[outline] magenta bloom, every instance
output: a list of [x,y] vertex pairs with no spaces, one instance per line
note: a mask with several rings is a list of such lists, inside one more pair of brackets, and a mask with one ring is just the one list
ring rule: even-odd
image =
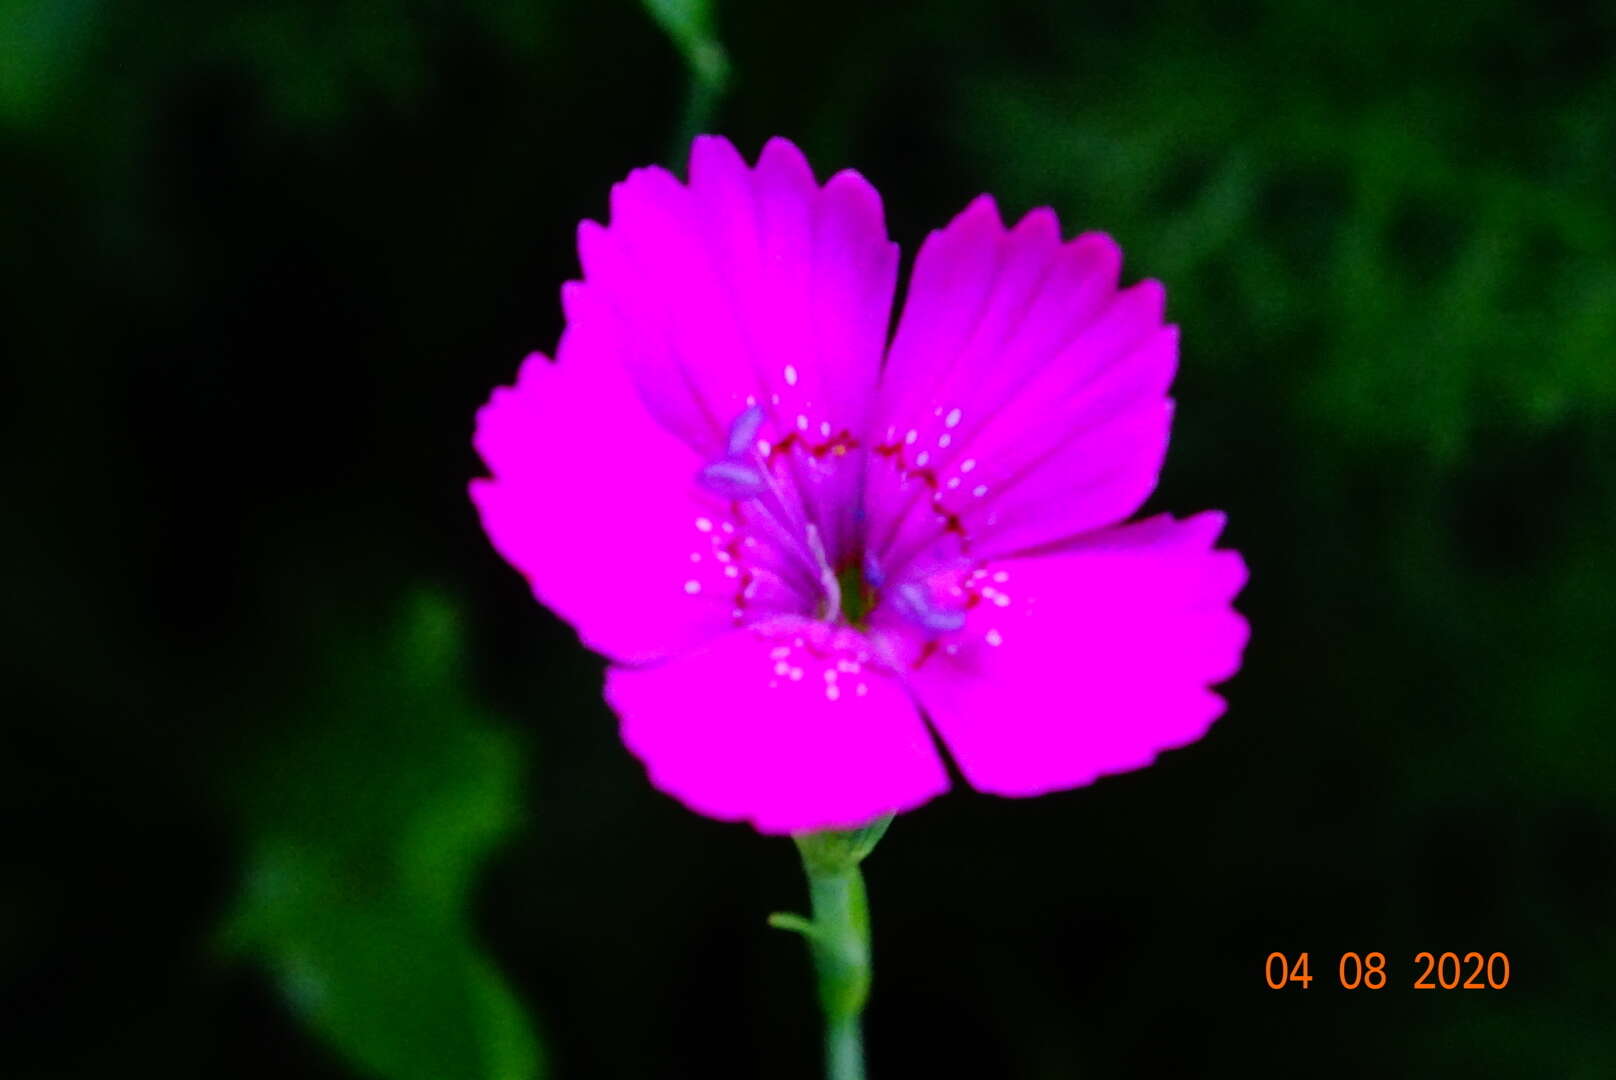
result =
[[1120,249],[1094,232],[1063,243],[1054,212],[1040,208],[1007,229],[986,195],[921,245],[895,335],[887,342],[898,262],[877,193],[857,172],[842,171],[820,186],[797,147],[774,138],[751,168],[725,139],[703,136],[692,148],[688,185],[661,168],[638,169],[613,188],[609,226],[585,221],[577,234],[584,279],[562,287],[566,325],[554,362],[534,354],[479,413],[475,444],[493,475],[470,488],[492,542],[588,646],[611,659],[604,693],[655,784],[699,812],[774,833],[857,825],[925,802],[950,784],[932,730],[974,788],[1024,797],[1086,784],[1201,737],[1224,704],[1208,687],[1237,671],[1248,628],[1230,604],[1247,576],[1238,554],[1212,549],[1224,521],[1219,513],[1122,525],[1154,488],[1168,442],[1178,332],[1163,323],[1164,289],[1152,280],[1119,290]]

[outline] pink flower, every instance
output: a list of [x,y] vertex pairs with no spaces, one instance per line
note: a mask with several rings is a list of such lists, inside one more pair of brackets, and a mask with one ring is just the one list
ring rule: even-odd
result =
[[950,785],[934,734],[974,788],[1020,797],[1083,785],[1200,738],[1224,706],[1208,687],[1237,671],[1248,628],[1230,604],[1247,576],[1238,554],[1212,549],[1224,521],[1219,513],[1122,525],[1154,488],[1168,440],[1177,330],[1163,324],[1164,289],[1154,280],[1118,290],[1120,249],[1095,232],[1063,243],[1054,212],[1040,208],[1007,229],[986,195],[921,245],[897,330],[887,343],[898,262],[877,193],[857,172],[842,171],[820,186],[796,146],[774,138],[751,168],[725,139],[701,137],[692,148],[688,185],[659,168],[638,169],[613,188],[609,226],[585,221],[577,234],[584,279],[562,287],[566,325],[554,362],[534,354],[479,413],[475,444],[493,475],[470,488],[492,543],[588,646],[611,659],[604,693],[655,784],[699,812],[774,833],[856,825],[924,803]]

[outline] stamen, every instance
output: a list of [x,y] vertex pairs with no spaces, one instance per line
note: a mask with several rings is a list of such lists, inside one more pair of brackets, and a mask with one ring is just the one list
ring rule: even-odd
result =
[[811,523],[806,526],[806,535],[809,548],[817,565],[820,586],[824,592],[824,611],[821,618],[833,618],[841,612],[841,595],[840,584],[828,558],[818,529]]
[[881,570],[874,551],[866,551],[863,561],[863,574],[865,582],[873,589],[880,589],[885,583],[885,573]]
[[964,626],[966,619],[964,610],[944,608],[934,603],[928,591],[917,582],[905,582],[898,585],[893,592],[893,603],[898,612],[928,631],[939,634],[958,630]]
[[697,478],[702,486],[726,499],[743,500],[754,498],[765,490],[766,484],[759,470],[747,462],[730,458],[726,458],[708,464],[702,468]]
[[[702,466],[695,477],[701,487],[734,504],[733,510],[755,535],[746,537],[746,545],[755,547],[760,540],[781,557],[774,574],[805,599],[813,598],[821,619],[834,620],[842,611],[842,591],[831,557],[831,545],[836,542],[813,517],[813,506],[799,495],[804,480],[795,474],[801,458],[811,466],[826,456],[842,457],[854,445],[846,432],[826,444],[812,444],[801,432],[789,431],[777,440],[762,441],[766,412],[754,399],[748,399],[746,408],[736,416],[728,431],[722,456]],[[797,427],[805,432],[809,426],[806,415],[797,416]],[[759,571],[755,558],[750,558],[747,573]],[[820,422],[820,432],[829,438],[829,422]],[[786,459],[778,469],[772,464],[777,456]],[[809,481],[818,482],[818,475],[810,473]]]
[[760,406],[753,404],[738,415],[732,424],[728,437],[727,452],[732,458],[744,456],[754,449],[755,440],[764,420],[764,412]]
[[764,413],[761,407],[754,403],[740,413],[731,425],[727,440],[727,456],[704,466],[696,478],[702,486],[726,499],[741,501],[757,497],[766,489],[766,482],[761,470],[755,464],[755,442],[764,419]]

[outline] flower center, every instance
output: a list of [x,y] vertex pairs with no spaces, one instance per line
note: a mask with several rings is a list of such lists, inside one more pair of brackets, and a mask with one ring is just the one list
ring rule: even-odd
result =
[[866,630],[868,615],[876,600],[876,593],[857,564],[850,564],[843,567],[837,575],[840,594],[841,615],[848,624],[859,630]]
[[[936,592],[930,571],[923,575],[907,565],[895,575],[869,555],[863,531],[863,459],[856,442],[846,432],[832,437],[829,422],[819,425],[826,442],[815,442],[792,430],[779,438],[764,437],[768,418],[754,402],[733,420],[721,453],[702,467],[696,478],[698,485],[729,503],[735,526],[746,532],[716,557],[736,586],[735,620],[744,621],[760,586],[794,594],[800,611],[826,623],[839,623],[861,631],[868,630],[872,613],[879,603],[933,637],[960,629],[965,620],[957,588],[951,596]],[[927,469],[923,474],[935,491],[935,476]],[[801,416],[796,427],[806,431],[810,426]]]

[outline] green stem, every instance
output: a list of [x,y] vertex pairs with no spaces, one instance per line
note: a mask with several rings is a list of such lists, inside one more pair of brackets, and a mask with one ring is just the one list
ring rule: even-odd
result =
[[812,922],[790,915],[772,915],[770,924],[802,933],[808,942],[817,975],[819,999],[825,1022],[826,1080],[865,1080],[860,1020],[871,986],[870,928],[866,891],[859,865],[890,825],[890,817],[858,830],[804,834],[796,837],[808,882],[812,908]]
[[868,997],[871,978],[869,924],[866,894],[862,875],[856,865],[834,870],[817,869],[806,861],[815,932],[808,940],[818,978],[820,1003],[826,1022],[826,1073],[828,1080],[861,1080],[865,1077],[859,1020]]
[[855,1017],[837,1022],[827,1022],[825,1046],[826,1074],[828,1080],[864,1080],[865,1073],[859,1020]]
[[717,35],[711,0],[641,0],[647,11],[669,36],[682,55],[691,78],[677,137],[669,155],[668,164],[676,169],[685,162],[695,136],[708,131],[728,83],[730,69],[727,54]]

